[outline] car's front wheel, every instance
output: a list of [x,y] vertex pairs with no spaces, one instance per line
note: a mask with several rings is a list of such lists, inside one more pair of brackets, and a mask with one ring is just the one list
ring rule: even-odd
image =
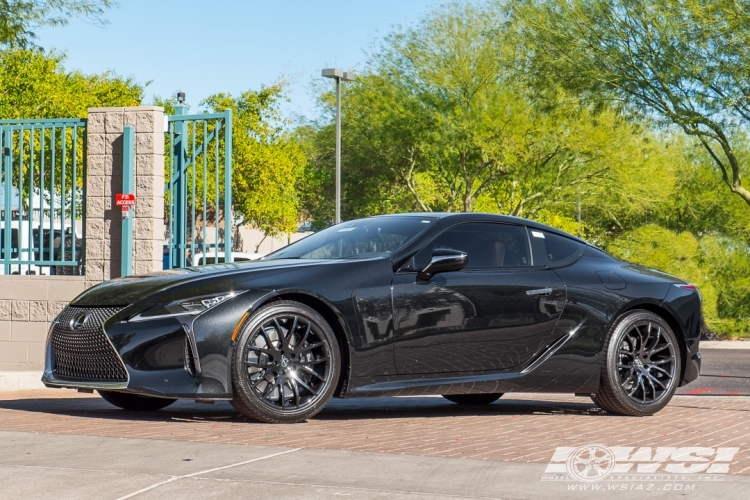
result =
[[502,397],[503,393],[490,393],[486,394],[466,394],[444,395],[442,396],[447,400],[460,405],[477,406],[490,404]]
[[290,423],[303,421],[319,413],[331,398],[338,382],[341,362],[339,347],[335,334],[323,317],[309,306],[294,301],[277,301],[262,307],[243,324],[235,346],[233,358],[233,406],[244,415],[260,421],[272,423]]
[[111,404],[125,410],[134,411],[156,411],[175,403],[176,399],[160,398],[145,396],[134,394],[111,391],[100,391],[98,392],[102,398]]
[[605,356],[603,361],[601,379],[599,392],[592,398],[595,403],[609,413],[633,416],[645,416],[654,414],[666,406],[676,391],[681,373],[681,356],[677,338],[667,322],[661,317],[649,311],[643,310],[634,310],[626,313],[616,320],[610,331],[604,350]]

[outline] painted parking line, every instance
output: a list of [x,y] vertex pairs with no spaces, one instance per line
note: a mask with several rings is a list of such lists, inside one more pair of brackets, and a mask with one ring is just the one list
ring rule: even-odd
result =
[[218,467],[179,476],[173,476],[166,480],[154,484],[118,498],[117,500],[125,500],[136,496],[166,484],[182,479],[190,478],[222,470],[236,467],[259,461],[268,459],[282,455],[295,452],[300,450],[303,448],[294,448],[296,449],[287,450],[264,456],[224,466]]

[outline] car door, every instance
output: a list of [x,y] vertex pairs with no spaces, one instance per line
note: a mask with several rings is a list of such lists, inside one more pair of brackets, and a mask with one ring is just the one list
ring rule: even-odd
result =
[[[524,363],[541,347],[552,331],[561,313],[565,298],[564,284],[554,272],[532,262],[528,233],[525,226],[485,222],[469,222],[454,226],[441,233],[422,249],[407,266],[396,274],[393,281],[394,330],[395,337],[394,350],[398,374],[429,374],[434,373],[492,371],[507,369]],[[468,264],[461,270],[435,274],[428,280],[419,279],[417,272],[430,261],[433,249],[457,249],[468,254]]]

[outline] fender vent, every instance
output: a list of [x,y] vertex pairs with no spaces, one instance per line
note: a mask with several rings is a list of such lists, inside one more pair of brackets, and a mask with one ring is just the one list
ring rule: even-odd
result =
[[195,361],[195,357],[189,340],[186,334],[184,345],[184,367],[187,373],[194,377],[196,376]]

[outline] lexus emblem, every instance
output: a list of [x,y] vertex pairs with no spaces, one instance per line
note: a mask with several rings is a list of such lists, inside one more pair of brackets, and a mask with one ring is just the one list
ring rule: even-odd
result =
[[81,311],[72,318],[69,325],[71,330],[77,330],[84,326],[89,317],[89,312],[85,311]]

